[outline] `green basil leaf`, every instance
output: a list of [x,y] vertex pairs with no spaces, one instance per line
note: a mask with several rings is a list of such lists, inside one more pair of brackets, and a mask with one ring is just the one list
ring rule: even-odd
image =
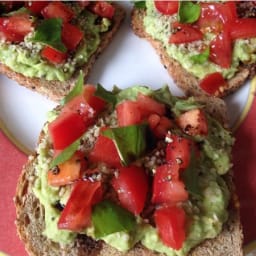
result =
[[[182,177],[185,183],[186,188],[189,192],[191,194],[196,198],[200,198],[201,194],[201,189],[199,185],[199,179],[200,171],[199,167],[200,165],[197,163],[195,153],[193,149],[191,153],[190,163],[188,167],[182,174]],[[204,165],[203,162],[201,166],[205,166]]]
[[201,10],[200,4],[191,2],[192,1],[180,1],[179,4],[178,17],[178,21],[181,23],[193,23],[198,20],[200,16]]
[[146,1],[134,1],[134,4],[135,8],[142,9],[146,8]]
[[84,82],[84,77],[82,72],[81,70],[77,80],[76,81],[75,85],[71,91],[70,91],[68,95],[67,95],[61,100],[60,104],[63,105],[70,101],[71,100],[75,97],[79,95],[83,92]]
[[67,147],[58,155],[54,158],[50,164],[49,168],[51,169],[56,166],[70,159],[74,153],[75,153],[78,148],[80,144],[80,138],[78,139]]
[[139,158],[146,150],[149,144],[150,140],[148,135],[150,131],[149,130],[148,124],[143,124],[126,126],[124,127],[113,128],[102,131],[102,134],[107,137],[113,140],[116,146],[119,155],[123,165],[128,165],[133,161]]
[[178,98],[172,95],[169,89],[168,85],[166,85],[161,88],[157,90],[154,91],[153,95],[154,99],[155,99],[159,102],[163,103],[168,106],[172,109],[175,105],[176,101],[177,103]]
[[58,18],[52,18],[50,19],[46,19],[41,22],[37,27],[35,31],[34,38],[33,36],[32,41],[37,42],[41,42],[39,43],[45,44],[53,48],[62,52],[66,52],[68,50],[67,49],[63,43],[61,38],[62,24],[62,19]]
[[209,47],[202,52],[202,53],[195,55],[191,56],[191,58],[190,58],[194,63],[201,64],[205,63],[208,59],[210,54],[210,50]]
[[103,87],[99,84],[98,83],[96,88],[95,95],[95,96],[99,97],[107,102],[111,103],[113,106],[113,107],[115,106],[117,102],[117,98],[115,94],[112,92],[108,91]]
[[92,213],[92,221],[94,228],[94,234],[96,238],[100,238],[110,234],[122,231],[129,231],[133,230],[136,226],[136,220],[133,214],[121,207],[110,201],[106,200],[105,200],[94,206]]

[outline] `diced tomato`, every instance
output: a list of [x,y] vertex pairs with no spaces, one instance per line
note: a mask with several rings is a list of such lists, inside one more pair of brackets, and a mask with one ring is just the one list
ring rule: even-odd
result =
[[17,15],[8,17],[0,17],[0,38],[10,42],[19,42],[23,41],[25,36],[33,30],[33,22],[30,18],[28,14],[21,14]]
[[69,23],[65,23],[63,24],[62,33],[62,40],[65,45],[68,49],[72,51],[72,50],[76,49],[76,48],[82,39],[83,37],[83,32],[76,26]]
[[90,225],[91,218],[91,214],[92,206],[102,199],[103,190],[102,192],[101,182],[96,182],[84,181],[80,180],[82,181],[77,181],[71,193],[71,195],[64,209],[61,213],[60,218],[58,222],[58,229],[65,229],[73,231],[78,232]]
[[234,39],[245,38],[249,38],[256,37],[256,19],[254,18],[243,18],[239,19],[231,25],[231,37],[234,41]]
[[49,46],[45,46],[41,52],[41,56],[45,58],[49,61],[54,64],[59,64],[65,62],[67,58],[67,53],[61,52]]
[[49,4],[49,1],[26,1],[25,3],[25,7],[29,9],[32,13],[36,14],[40,14],[42,9],[47,5]]
[[102,162],[112,167],[120,167],[121,165],[120,158],[118,152],[114,143],[111,139],[102,135],[99,135],[93,148],[91,152],[90,151],[89,160],[91,162]]
[[191,25],[187,24],[182,24],[177,22],[173,24],[173,28],[176,29],[176,32],[171,35],[169,39],[169,43],[177,44],[193,42],[193,41],[202,40],[203,38],[203,33],[197,28]]
[[168,206],[170,207],[161,208],[156,210],[154,214],[154,218],[156,225],[156,227],[159,233],[160,237],[164,244],[176,250],[179,250],[182,246],[186,236],[185,231],[186,219],[186,215],[184,211],[181,207],[175,206]]
[[161,115],[160,120],[158,124],[153,130],[154,135],[158,138],[161,139],[165,138],[165,137],[167,133],[173,125],[171,120],[168,118],[164,116],[162,116]]
[[163,116],[165,113],[165,105],[161,103],[158,102],[149,96],[139,93],[136,101],[138,105],[138,107],[143,117],[147,117],[151,114],[157,114],[161,116]]
[[70,112],[70,111],[74,113],[79,114],[82,118],[84,122],[87,127],[91,125],[94,121],[96,116],[96,112],[86,101],[83,96],[84,95],[80,95],[78,96],[77,96],[67,103],[64,106],[62,110],[63,114],[65,112]]
[[81,170],[85,168],[86,168],[87,164],[85,159],[82,153],[80,152],[76,152],[71,158],[63,163],[58,165],[58,167],[56,167],[56,170],[49,170],[47,174],[48,182],[49,185],[54,186],[61,186],[73,183],[73,182],[78,180],[81,176]]
[[156,168],[156,171],[154,176],[153,185],[153,190],[152,203],[159,204],[173,204],[178,202],[185,201],[188,199],[188,192],[186,191],[184,183],[179,178],[179,171],[180,167],[178,163],[177,162],[173,162],[171,163],[162,165]]
[[74,17],[74,13],[73,12],[68,6],[63,3],[59,1],[53,1],[55,2],[51,2],[46,6],[42,9],[41,14],[42,14],[44,18],[60,18],[64,21],[62,22],[68,22]]
[[179,5],[179,1],[161,1],[155,0],[154,3],[157,10],[163,14],[167,15],[171,15],[177,13],[178,11]]
[[92,10],[95,14],[99,15],[99,16],[107,18],[112,19],[115,13],[115,9],[114,6],[109,3],[105,1],[98,1],[93,5]]
[[49,131],[49,134],[53,144],[54,149],[56,150],[60,150],[65,148],[75,141],[77,139],[85,132],[87,128],[86,124],[85,124],[82,116],[77,113],[67,112],[65,112],[58,116],[55,120],[50,123],[48,127]]
[[166,148],[166,159],[167,163],[171,163],[175,162],[178,163],[180,169],[184,170],[188,167],[190,162],[191,148],[192,141],[178,135],[172,134],[171,134],[167,136],[170,141],[167,145]]
[[229,31],[228,32],[227,28],[223,28],[222,32],[217,35],[210,43],[210,60],[214,63],[218,65],[223,68],[228,68],[231,66],[232,58],[232,52],[233,50],[232,43]]
[[199,84],[200,88],[209,94],[214,95],[221,89],[219,88],[225,88],[228,86],[227,82],[224,78],[221,73],[217,72],[206,75],[202,80],[201,80]]
[[125,126],[137,124],[141,122],[142,120],[142,116],[140,111],[139,110],[138,105],[136,101],[126,100],[117,105],[116,109],[117,113],[117,118],[119,127],[120,126]]
[[208,133],[208,124],[207,119],[203,110],[201,109],[192,109],[182,114],[178,117],[176,121],[178,125],[185,133],[193,136],[198,135],[207,135]]
[[112,179],[112,184],[114,188],[117,193],[122,206],[134,214],[137,215],[141,213],[145,205],[149,184],[148,178],[144,169],[140,167],[134,166],[127,167],[123,167],[118,170],[118,175]]
[[201,12],[200,17],[197,22],[197,24],[200,28],[203,33],[208,32],[220,33],[223,29],[225,25],[225,27],[232,22],[237,18],[236,8],[236,4],[233,2],[227,2],[223,3],[200,3],[201,5]]
[[106,106],[106,102],[102,99],[94,95],[96,90],[95,86],[87,84],[86,86],[85,84],[84,91],[83,95],[85,99],[85,100],[96,112],[96,114],[99,114]]

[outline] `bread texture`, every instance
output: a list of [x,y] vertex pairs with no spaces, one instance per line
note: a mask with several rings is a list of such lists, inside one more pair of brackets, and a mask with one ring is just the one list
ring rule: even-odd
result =
[[68,80],[64,82],[59,81],[55,80],[49,81],[44,79],[38,78],[27,77],[20,73],[17,73],[7,66],[0,62],[0,72],[21,85],[26,87],[39,93],[54,101],[58,101],[64,97],[72,88],[76,80],[79,73],[79,70],[83,70],[84,76],[85,81],[86,81],[95,62],[98,57],[109,44],[111,43],[112,39],[119,28],[125,16],[125,12],[121,6],[115,3],[113,3],[116,9],[115,14],[112,19],[112,25],[109,31],[101,33],[101,38],[100,44],[95,52],[92,54],[87,63],[74,73],[72,77]]
[[[143,23],[143,19],[145,15],[145,9],[139,8],[134,8],[132,12],[131,19],[131,26],[133,30],[136,35],[147,40],[154,47],[156,51],[159,56],[162,63],[176,84],[183,90],[186,95],[205,95],[208,94],[199,87],[199,79],[182,67],[182,65],[177,61],[169,56],[165,50],[161,42],[152,38],[145,30]],[[228,80],[228,86],[222,87],[218,90],[214,96],[220,97],[224,97],[230,94],[235,91],[239,88],[245,83],[247,79],[252,78],[256,73],[256,63],[249,65],[240,65],[239,69],[235,75],[235,76]],[[248,16],[251,17],[255,10],[253,10],[249,3],[244,3],[241,6],[241,14],[246,17]]]
[[[18,181],[15,202],[17,216],[16,221],[17,230],[19,236],[24,243],[28,254],[32,256],[58,256],[62,255],[75,256],[93,256],[98,255],[104,256],[108,255],[115,256],[163,256],[166,254],[161,254],[151,251],[139,244],[129,251],[125,253],[121,252],[101,241],[96,241],[84,235],[79,235],[73,244],[63,245],[56,243],[48,239],[42,234],[45,225],[44,220],[44,209],[33,193],[33,185],[36,178],[36,171],[34,165],[37,155],[29,156],[27,164],[24,167]],[[187,255],[192,256],[243,256],[242,245],[243,236],[239,218],[239,206],[232,181],[232,174],[230,171],[226,176],[227,183],[233,197],[230,203],[229,210],[229,219],[224,225],[223,230],[216,238],[207,240],[196,247]],[[210,99],[201,97],[198,101],[205,102],[210,106],[206,110],[223,121],[227,120],[225,116],[226,112],[225,105],[221,99],[216,98]],[[42,131],[39,142],[44,138],[45,135]]]

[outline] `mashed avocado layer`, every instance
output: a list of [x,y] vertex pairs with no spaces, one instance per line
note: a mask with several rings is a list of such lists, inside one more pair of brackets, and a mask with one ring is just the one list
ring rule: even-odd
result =
[[[191,58],[193,56],[200,53],[200,46],[202,46],[202,42],[198,41],[192,43],[175,45],[176,44],[169,44],[169,39],[172,32],[172,22],[177,20],[177,15],[164,15],[157,11],[154,4],[154,1],[150,0],[146,2],[146,14],[144,18],[144,26],[147,33],[153,38],[162,42],[164,48],[170,57],[176,60],[181,64],[183,68],[187,70],[195,76],[200,79],[204,77],[208,74],[216,72],[221,72],[225,78],[231,79],[237,71],[238,66],[240,61],[246,63],[252,63],[256,62],[256,38],[245,40],[240,39],[235,41],[234,46],[232,58],[232,63],[231,68],[225,69],[209,61],[202,64],[195,63]],[[204,37],[203,45],[209,45],[210,40],[213,36],[212,34],[206,33]]]
[[71,53],[66,63],[56,65],[49,63],[46,59],[41,58],[40,53],[43,47],[43,44],[32,42],[33,32],[27,35],[22,43],[18,44],[9,44],[5,42],[0,42],[0,62],[11,68],[11,69],[28,77],[33,77],[42,78],[48,80],[54,80],[65,81],[69,79],[76,70],[87,62],[92,54],[96,51],[100,43],[100,33],[108,30],[111,21],[103,17],[101,24],[96,24],[97,16],[87,11],[77,11],[77,16],[78,26],[84,33],[84,38],[75,51]]
[[[189,200],[184,203],[183,207],[190,221],[190,224],[186,234],[186,239],[181,249],[177,251],[164,245],[159,236],[156,229],[141,218],[137,217],[137,225],[135,229],[129,232],[117,232],[101,238],[105,242],[121,251],[126,251],[133,247],[137,242],[141,242],[145,247],[155,251],[164,253],[169,256],[181,256],[186,255],[191,248],[208,238],[213,238],[221,232],[224,223],[228,218],[227,206],[230,198],[230,194],[222,175],[226,173],[231,167],[230,158],[233,139],[228,131],[224,129],[217,121],[208,116],[209,131],[207,137],[199,137],[193,138],[200,143],[201,148],[199,161],[192,153],[190,166],[184,172],[182,177],[189,195]],[[65,204],[70,192],[70,188],[56,188],[52,187],[47,184],[47,174],[52,156],[50,154],[50,144],[47,136],[38,147],[38,157],[34,167],[37,171],[37,178],[33,189],[36,196],[45,207],[45,217],[46,227],[43,234],[51,240],[65,244],[72,242],[76,236],[74,233],[57,229],[57,223],[60,213],[55,206],[57,201]],[[131,99],[140,91],[139,87],[132,87],[132,88],[121,91],[119,97],[123,99],[127,98]],[[94,230],[92,226],[84,231],[89,236],[94,237]],[[175,102],[173,108],[180,105],[179,100],[175,97],[171,96]],[[151,90],[141,87],[142,92],[149,94]],[[195,102],[189,99],[187,105],[195,106]],[[179,112],[179,109],[174,109],[174,112]],[[47,135],[47,127],[45,127],[45,132]],[[184,99],[181,104],[184,106]]]

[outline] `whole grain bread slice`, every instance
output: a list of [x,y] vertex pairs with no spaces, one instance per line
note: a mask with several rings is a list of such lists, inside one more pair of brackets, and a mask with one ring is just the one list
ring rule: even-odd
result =
[[[57,101],[61,100],[72,88],[77,78],[80,69],[76,71],[72,77],[68,80],[64,82],[58,81],[57,80],[49,81],[41,78],[37,78],[27,77],[20,73],[17,73],[7,66],[0,62],[0,73],[4,74],[9,78],[16,81],[18,83],[43,95],[52,100]],[[100,44],[95,52],[91,56],[86,64],[80,68],[84,71],[84,76],[85,82],[90,74],[90,71],[93,67],[93,65],[97,58],[103,51],[111,42],[115,34],[119,28],[125,16],[125,12],[123,8],[119,5],[115,3],[113,3],[116,9],[115,14],[112,20],[112,25],[110,30],[101,34],[100,40]]]
[[[176,84],[183,90],[186,95],[204,95],[208,94],[199,87],[199,79],[182,67],[182,65],[177,61],[169,56],[165,50],[162,43],[158,40],[154,39],[146,32],[143,24],[143,20],[145,15],[145,9],[138,8],[134,8],[131,15],[131,26],[133,30],[136,35],[147,40],[154,47],[156,51],[159,56],[162,63]],[[220,97],[224,97],[240,88],[245,83],[247,79],[252,78],[256,73],[256,63],[249,65],[241,65],[238,70],[234,77],[228,80],[228,86],[222,87],[216,92],[215,96]],[[246,13],[252,12],[252,8],[249,8],[248,3],[243,3],[243,8],[244,16],[246,16]],[[244,11],[247,7],[248,12]]]
[[[120,252],[102,241],[96,241],[84,235],[79,235],[72,244],[64,245],[54,242],[46,238],[42,233],[45,227],[44,216],[44,209],[33,193],[33,185],[36,178],[35,162],[37,156],[37,155],[30,156],[27,163],[24,167],[18,181],[15,198],[16,214],[16,223],[18,234],[21,239],[24,243],[28,254],[32,256],[62,256],[66,255],[71,256],[93,256],[97,255],[102,256],[152,256],[164,256],[164,254],[160,254],[152,251],[138,244],[132,249],[125,253]],[[192,256],[243,256],[242,246],[243,236],[239,215],[239,206],[232,180],[232,174],[230,171],[225,177],[229,188],[233,196],[229,208],[229,219],[224,225],[223,230],[216,238],[207,240],[196,247],[187,255]],[[206,107],[207,111],[222,121],[227,121],[225,104],[221,99],[205,97],[200,97],[198,100],[206,103]],[[45,135],[42,131],[39,142],[44,139]]]

